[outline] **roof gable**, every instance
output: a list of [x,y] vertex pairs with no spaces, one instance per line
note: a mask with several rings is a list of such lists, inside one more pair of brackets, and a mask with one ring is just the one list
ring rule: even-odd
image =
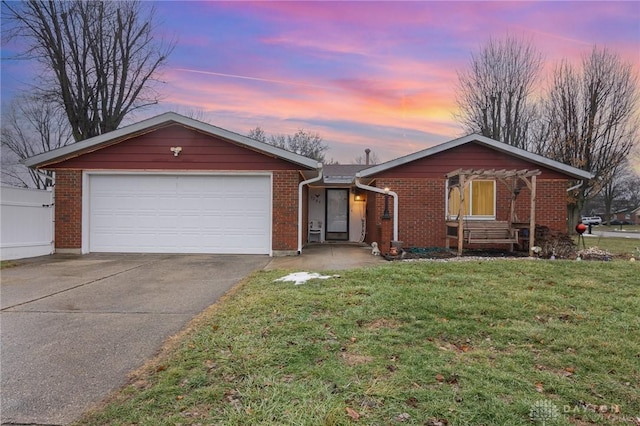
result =
[[594,178],[592,174],[588,172],[512,146],[477,134],[472,134],[402,157],[365,169],[358,173],[358,177],[371,177],[418,160],[425,159],[450,150],[472,143],[478,144],[515,158],[534,164],[573,178],[584,179],[589,179]]
[[198,121],[172,112],[168,112],[146,120],[85,140],[34,156],[23,162],[29,167],[43,167],[54,164],[117,144],[173,124],[177,124],[257,152],[276,157],[291,163],[310,169],[315,169],[321,166],[316,160],[305,157],[209,124]]

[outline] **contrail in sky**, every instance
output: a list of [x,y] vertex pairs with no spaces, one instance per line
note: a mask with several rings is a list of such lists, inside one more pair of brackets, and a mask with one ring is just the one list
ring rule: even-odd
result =
[[209,71],[199,70],[180,68],[176,68],[177,71],[217,76],[249,80],[265,82],[288,85],[301,86],[317,88],[327,90],[336,89],[323,86],[297,82],[277,80],[246,76],[213,72]]

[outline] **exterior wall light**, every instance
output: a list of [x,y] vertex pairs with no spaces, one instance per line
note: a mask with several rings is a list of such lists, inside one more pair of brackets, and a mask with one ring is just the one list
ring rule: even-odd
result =
[[384,203],[384,211],[382,217],[382,219],[390,219],[389,204],[389,196],[390,188],[386,187],[384,189],[385,194]]
[[176,157],[181,153],[182,149],[183,148],[179,146],[177,147],[172,147],[171,146],[170,151],[172,151],[175,157]]

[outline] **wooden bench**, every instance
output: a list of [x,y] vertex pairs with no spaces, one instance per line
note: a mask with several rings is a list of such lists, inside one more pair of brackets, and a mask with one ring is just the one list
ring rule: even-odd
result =
[[[518,244],[518,230],[509,226],[509,223],[505,221],[464,221],[463,239],[469,244]],[[449,243],[449,238],[457,239],[458,235],[457,231],[458,223],[453,221],[447,222],[447,246]]]

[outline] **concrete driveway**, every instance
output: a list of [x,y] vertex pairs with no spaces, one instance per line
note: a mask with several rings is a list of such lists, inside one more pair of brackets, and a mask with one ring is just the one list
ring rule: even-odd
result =
[[1,391],[0,419],[3,424],[36,424],[59,425],[71,423],[95,403],[126,383],[128,373],[142,365],[144,361],[156,354],[165,340],[182,329],[193,317],[218,300],[225,292],[251,272],[265,267],[272,260],[266,256],[216,255],[185,255],[92,254],[84,256],[69,256],[57,255],[35,260],[1,271]]

